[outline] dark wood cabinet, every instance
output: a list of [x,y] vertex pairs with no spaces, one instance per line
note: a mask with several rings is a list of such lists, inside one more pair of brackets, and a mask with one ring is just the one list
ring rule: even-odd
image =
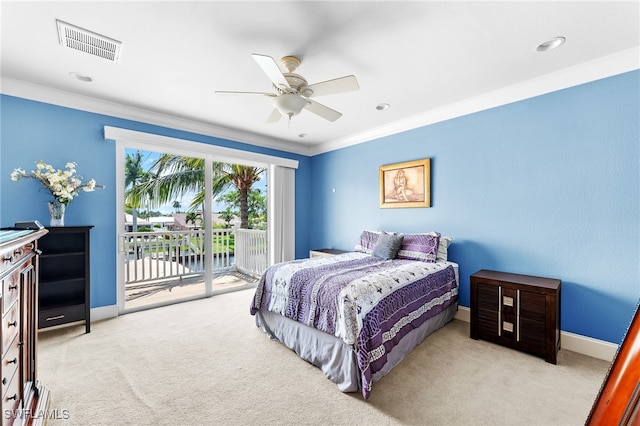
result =
[[45,414],[49,406],[49,391],[37,381],[37,323],[38,247],[38,239],[46,234],[47,230],[0,230],[0,279],[1,283],[0,306],[2,313],[2,323],[0,327],[1,353],[0,371],[2,386],[2,399],[0,405],[1,425],[32,424],[43,424],[44,418],[40,414]]
[[90,333],[90,231],[93,226],[65,226],[46,228],[50,232],[40,240],[41,255],[40,260],[39,309],[39,329],[43,328],[84,321],[86,333]]
[[471,275],[471,338],[486,340],[543,357],[550,363],[557,364],[557,352],[560,348],[560,308],[561,280],[525,275],[486,270],[481,270]]
[[331,256],[340,254],[347,253],[347,251],[335,249],[325,248],[321,248],[323,249],[316,249],[310,250],[309,255],[310,258]]

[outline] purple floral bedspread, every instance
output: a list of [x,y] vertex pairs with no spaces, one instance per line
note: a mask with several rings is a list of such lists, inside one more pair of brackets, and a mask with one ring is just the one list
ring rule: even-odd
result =
[[457,301],[458,289],[453,266],[447,263],[431,263],[407,260],[385,260],[363,253],[353,252],[334,256],[297,260],[273,265],[263,275],[258,285],[250,311],[253,316],[258,309],[268,310],[336,336],[355,348],[360,370],[363,396],[368,399],[371,389],[373,375],[385,365],[388,354],[404,336]]

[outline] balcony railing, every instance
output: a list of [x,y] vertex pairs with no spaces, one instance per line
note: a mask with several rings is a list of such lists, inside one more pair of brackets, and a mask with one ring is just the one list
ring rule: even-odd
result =
[[[190,230],[186,231],[135,232],[125,232],[123,239],[123,248],[125,255],[125,285],[155,280],[178,279],[200,275],[204,276],[205,236],[204,230]],[[267,258],[266,231],[242,229],[213,229],[212,254],[213,274],[236,270],[258,277],[266,268]]]
[[262,230],[244,229],[237,228],[235,232],[235,266],[238,271],[255,276],[259,276],[267,269],[267,246],[266,231]]

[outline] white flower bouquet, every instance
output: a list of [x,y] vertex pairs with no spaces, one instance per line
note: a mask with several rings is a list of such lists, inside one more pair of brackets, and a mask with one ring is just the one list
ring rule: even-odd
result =
[[34,179],[40,182],[44,188],[50,191],[56,202],[65,205],[71,202],[81,191],[90,192],[97,188],[103,188],[104,186],[96,184],[94,178],[83,183],[81,177],[76,175],[76,163],[72,162],[66,163],[65,170],[57,169],[41,160],[36,162],[36,169],[29,173],[17,167],[11,174],[12,181],[17,181],[23,179]]

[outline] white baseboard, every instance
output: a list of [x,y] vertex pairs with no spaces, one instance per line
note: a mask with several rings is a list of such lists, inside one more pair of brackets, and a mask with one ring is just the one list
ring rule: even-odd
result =
[[[614,358],[618,349],[618,345],[608,342],[580,335],[564,331],[561,331],[561,349],[564,349],[596,358],[611,362]],[[459,306],[455,319],[467,322],[470,322],[470,307]]]
[[109,305],[95,308],[91,308],[91,322],[117,317],[119,315],[119,311],[117,305]]

